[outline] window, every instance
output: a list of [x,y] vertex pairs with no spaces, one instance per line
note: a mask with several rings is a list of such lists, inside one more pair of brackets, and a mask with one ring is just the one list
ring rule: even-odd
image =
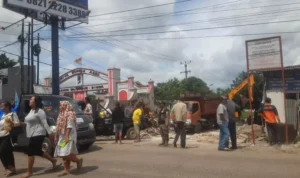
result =
[[3,86],[4,84],[8,84],[8,78],[3,78],[2,81]]

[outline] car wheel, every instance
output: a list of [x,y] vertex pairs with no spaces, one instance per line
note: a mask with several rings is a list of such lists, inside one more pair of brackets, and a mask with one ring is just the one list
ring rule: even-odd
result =
[[199,133],[201,132],[202,128],[201,123],[199,122],[195,125],[195,129],[194,132],[198,134]]
[[53,149],[54,151],[53,145],[49,138],[45,138],[43,143],[42,146],[42,151],[44,152],[46,152],[50,155],[54,154],[53,153]]
[[132,139],[130,140],[136,139],[137,135],[133,127],[132,127],[128,129],[126,135],[127,139]]

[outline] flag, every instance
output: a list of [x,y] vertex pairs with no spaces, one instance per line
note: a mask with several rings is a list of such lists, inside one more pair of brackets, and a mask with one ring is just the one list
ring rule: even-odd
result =
[[77,59],[73,62],[80,64],[82,63],[82,58],[81,57]]
[[18,105],[19,105],[19,99],[17,91],[15,89],[15,103],[13,104]]
[[15,97],[14,108],[12,108],[12,112],[15,112],[16,113],[19,107],[19,99],[17,91],[15,89]]

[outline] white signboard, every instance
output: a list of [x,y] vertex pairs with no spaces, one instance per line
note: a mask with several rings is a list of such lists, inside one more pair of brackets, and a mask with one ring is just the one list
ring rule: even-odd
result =
[[7,0],[7,4],[27,9],[36,10],[36,11],[45,12],[49,14],[61,17],[67,19],[73,19],[84,23],[88,23],[88,19],[87,17],[89,13],[90,12],[86,9],[67,3],[63,2],[65,0],[59,1],[57,0],[55,4],[51,6],[53,0]]
[[249,71],[257,70],[272,69],[277,69],[282,67],[282,63],[281,54],[282,54],[280,41],[281,43],[280,37],[276,37],[272,38],[262,39],[248,41],[246,42],[246,46],[248,53],[248,54],[247,58],[249,67]]
[[47,86],[35,85],[34,86],[34,93],[37,94],[52,94],[52,88]]

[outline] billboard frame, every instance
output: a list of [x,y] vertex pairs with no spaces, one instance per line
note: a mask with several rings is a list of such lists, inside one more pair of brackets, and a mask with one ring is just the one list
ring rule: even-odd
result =
[[[260,38],[258,39],[248,40],[244,43],[246,44],[246,49],[247,67],[248,65],[247,70],[248,68],[250,72],[255,71],[260,71],[271,70],[275,70],[282,69],[283,65],[282,50],[281,37],[279,36],[273,36],[275,37]],[[280,57],[280,65],[282,66],[278,67],[263,68],[257,69],[249,69],[249,53],[248,44],[249,42],[253,42],[265,40],[270,40],[272,39],[278,39],[279,41]]]
[[[247,70],[248,76],[248,93],[250,97],[250,79],[249,77],[251,72],[256,71],[276,70],[280,69],[282,73],[282,88],[284,104],[284,108],[285,124],[285,128],[286,144],[288,144],[288,127],[286,111],[286,99],[285,82],[283,58],[282,47],[282,41],[281,36],[273,36],[275,37],[270,37],[257,39],[249,40],[245,41],[246,51]],[[278,67],[274,68],[274,67],[269,68],[265,68],[250,70],[249,67],[249,58],[248,43],[257,41],[274,39],[279,39],[280,61],[280,65],[282,66]],[[250,106],[250,116],[252,128],[252,138],[253,144],[255,144],[254,133],[253,121],[254,121],[252,110],[252,104],[253,103],[249,102]]]
[[[69,1],[59,0],[24,0],[20,1],[12,0],[3,0],[4,4],[3,7],[21,14],[26,15],[26,11],[40,12],[54,16],[59,17],[59,19],[64,19],[70,21],[77,21],[83,23],[88,23],[88,17],[90,13],[88,9],[88,0],[86,0],[87,2],[86,7],[85,7],[70,3]],[[37,19],[40,21],[42,20]]]
[[[25,18],[27,17],[32,18],[37,21],[41,22],[47,25],[51,25],[51,16],[49,14],[38,11],[27,9],[20,7],[9,5],[7,2],[7,0],[3,0],[2,4],[3,8],[25,16]],[[60,18],[59,21],[59,29],[64,30],[66,29],[65,25],[66,19],[62,18]],[[40,18],[38,13],[40,13],[40,15],[44,15],[43,19]]]

